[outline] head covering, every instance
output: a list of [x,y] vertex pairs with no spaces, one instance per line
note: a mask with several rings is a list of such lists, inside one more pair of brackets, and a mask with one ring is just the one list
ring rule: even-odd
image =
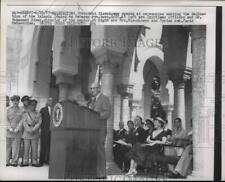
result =
[[166,122],[160,117],[156,117],[155,119],[158,119],[156,120],[160,121],[164,126]]
[[33,99],[29,101],[29,105],[33,104],[37,104],[37,100]]
[[149,123],[153,128],[154,126],[154,122],[153,124],[154,120],[152,118],[148,118],[145,120],[146,124]]
[[26,95],[24,96],[23,96],[21,100],[22,102],[27,101],[31,100],[30,99],[30,97]]
[[18,102],[20,100],[20,96],[16,95],[14,95],[11,97],[11,101],[17,100]]

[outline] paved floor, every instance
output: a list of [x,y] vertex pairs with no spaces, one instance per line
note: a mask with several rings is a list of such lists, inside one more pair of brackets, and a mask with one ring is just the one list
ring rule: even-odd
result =
[[[30,167],[32,166],[26,167],[0,167],[0,180],[48,180],[48,170],[49,168],[46,164],[46,166],[35,168],[37,167]],[[143,174],[133,177],[122,174],[123,175],[111,175],[107,176],[107,180],[111,180],[116,181],[118,180],[135,181],[135,180],[142,181],[156,180],[156,179],[149,175]],[[157,179],[160,180],[165,180],[164,176]]]

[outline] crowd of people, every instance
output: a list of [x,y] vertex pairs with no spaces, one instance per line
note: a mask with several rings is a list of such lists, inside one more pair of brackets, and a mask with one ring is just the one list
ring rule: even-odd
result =
[[[173,130],[168,129],[168,122],[159,117],[147,119],[143,122],[141,116],[136,116],[133,123],[130,119],[127,123],[128,131],[124,128],[124,122],[119,122],[119,130],[115,131],[114,129],[114,146],[113,144],[114,159],[120,169],[127,173],[125,174],[133,176],[138,173],[138,168],[147,171],[152,167],[153,163],[151,160],[146,160],[151,156],[155,155],[172,156],[176,157],[179,159],[176,165],[169,164],[168,163],[166,167],[168,172],[169,177],[178,178],[183,178],[187,176],[191,172],[192,168],[192,132],[187,133],[182,126],[182,122],[180,118],[176,118],[173,123]],[[184,146],[184,141],[186,142]]]
[[[49,98],[46,104],[46,106],[41,109],[39,113],[36,109],[38,102],[30,97],[26,95],[21,98],[21,100],[19,95],[14,95],[11,97],[6,96],[7,118],[6,144],[6,166],[11,166],[16,167],[19,165],[22,167],[31,165],[34,167],[39,167],[45,164],[49,164],[50,132],[50,118],[51,112],[52,98]],[[40,156],[38,151],[39,146],[40,141]],[[19,159],[21,156],[22,160],[19,164]],[[20,101],[22,102],[22,106],[20,106]],[[31,161],[29,158],[31,155]]]
[[[167,121],[160,117],[150,118],[143,121],[142,117],[136,116],[133,122],[132,120],[127,121],[128,132],[124,127],[124,122],[119,122],[119,130],[114,131],[114,145],[113,143],[114,160],[122,170],[126,172],[126,175],[136,175],[138,171],[138,167],[148,170],[152,165],[152,161],[147,160],[150,155],[157,154],[162,154],[166,156],[176,156],[180,158],[176,165],[168,164],[167,168],[170,172],[170,177],[186,177],[190,172],[192,168],[192,132],[187,133],[182,127],[182,122],[180,118],[176,118],[173,123],[173,130],[169,130]],[[39,111],[36,109],[38,101],[28,96],[23,96],[20,100],[20,96],[15,95],[10,98],[6,96],[7,116],[7,124],[6,147],[7,151],[6,166],[11,166],[15,167],[20,165],[22,167],[31,165],[35,167],[41,166],[44,164],[49,164],[50,142],[50,121],[52,109],[52,98],[49,98],[45,106]],[[102,140],[101,144],[98,148],[98,173],[101,178],[105,177],[105,171],[103,175],[102,169],[105,168],[105,162],[104,144],[106,133],[106,120],[110,115],[110,108],[109,101],[100,91],[100,86],[92,84],[91,91],[93,98],[88,107],[100,113],[101,118],[102,128],[99,136],[99,140]],[[179,147],[178,143],[183,139],[191,141],[186,146]],[[163,144],[174,144],[173,148]],[[104,110],[101,112],[101,106],[104,105]],[[19,157],[23,158],[19,164]],[[40,142],[40,156],[39,153],[39,140]],[[22,106],[20,106],[20,101],[22,102]],[[105,108],[107,104],[107,113]]]

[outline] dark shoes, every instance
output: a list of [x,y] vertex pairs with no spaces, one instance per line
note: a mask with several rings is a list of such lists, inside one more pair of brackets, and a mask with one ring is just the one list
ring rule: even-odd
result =
[[171,178],[179,179],[183,179],[186,178],[178,173],[176,174],[172,172],[169,172],[168,177]]
[[14,163],[12,164],[11,165],[11,166],[16,167],[19,165],[15,163]]
[[32,164],[33,167],[41,167],[41,165],[37,164]]
[[10,163],[6,163],[6,167],[11,166],[11,164]]
[[20,167],[26,167],[30,165],[27,164],[20,164]]
[[107,179],[105,175],[104,177],[96,177],[96,179]]

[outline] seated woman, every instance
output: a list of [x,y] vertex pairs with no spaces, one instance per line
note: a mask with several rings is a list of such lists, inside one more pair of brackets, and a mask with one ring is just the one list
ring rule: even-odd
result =
[[130,168],[127,174],[128,175],[133,175],[137,174],[137,169],[136,171],[137,165],[145,166],[149,164],[146,164],[146,159],[147,159],[149,155],[151,155],[155,153],[158,153],[162,151],[162,146],[155,144],[163,144],[166,142],[166,138],[165,133],[163,129],[164,125],[164,120],[159,117],[157,117],[154,121],[154,126],[155,130],[152,133],[152,134],[147,137],[146,142],[145,144],[137,143],[136,143],[128,153],[127,156],[131,159]]
[[154,122],[153,124],[154,121],[151,117],[150,119],[146,119],[146,125],[147,129],[145,130],[146,134],[146,138],[150,135],[151,135],[154,129]]

